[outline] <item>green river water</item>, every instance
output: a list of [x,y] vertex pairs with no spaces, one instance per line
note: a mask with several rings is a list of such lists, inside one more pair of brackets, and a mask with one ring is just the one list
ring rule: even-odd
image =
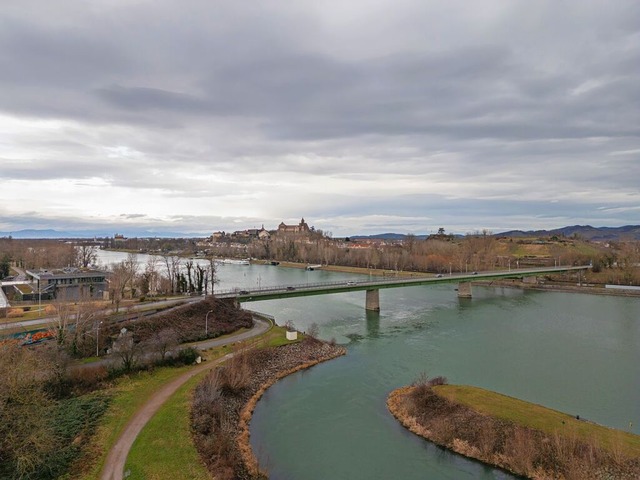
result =
[[[640,432],[640,299],[475,287],[473,300],[458,300],[453,285],[382,290],[380,315],[364,311],[364,292],[247,304],[246,307],[274,315],[279,324],[291,319],[301,331],[315,321],[321,328],[321,338],[334,338],[347,346],[348,355],[286,378],[271,388],[257,405],[251,426],[252,445],[261,464],[269,470],[272,479],[410,479],[513,478],[507,474],[444,451],[406,431],[386,410],[385,401],[389,391],[412,382],[421,373],[446,376],[451,383],[476,385],[615,427]],[[304,283],[305,277],[332,279],[336,276],[322,272],[293,272],[287,272],[287,281]]]

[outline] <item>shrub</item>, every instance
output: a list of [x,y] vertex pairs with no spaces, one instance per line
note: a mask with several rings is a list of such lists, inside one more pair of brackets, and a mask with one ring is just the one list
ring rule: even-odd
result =
[[92,390],[102,382],[109,378],[110,375],[108,369],[103,365],[86,365],[81,367],[73,369],[69,372],[69,379],[71,386],[79,389],[82,391]]
[[200,355],[197,350],[191,347],[190,347],[179,350],[177,357],[177,360],[181,363],[185,365],[189,365],[195,363],[196,360]]

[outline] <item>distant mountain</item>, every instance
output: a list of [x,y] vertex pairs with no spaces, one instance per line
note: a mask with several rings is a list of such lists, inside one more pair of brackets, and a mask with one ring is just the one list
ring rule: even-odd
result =
[[583,226],[579,225],[574,225],[551,230],[542,230],[528,231],[514,230],[496,234],[496,236],[511,237],[535,237],[558,236],[571,237],[575,235],[583,239],[593,241],[640,240],[640,225],[630,225],[618,227],[595,227],[588,225]]
[[144,231],[120,229],[116,231],[101,231],[97,230],[77,231],[61,231],[49,229],[27,229],[11,232],[0,232],[0,238],[10,236],[16,239],[49,239],[80,238],[108,238],[112,237],[117,233],[121,234],[129,238],[191,238],[206,237],[207,235],[196,233],[173,232],[159,231]]
[[[368,240],[366,239],[375,240],[404,240],[407,236],[406,234],[392,233],[382,233],[384,234],[366,235],[356,235],[348,237],[352,240]],[[427,238],[427,235],[415,235],[415,239],[421,239],[423,240]]]

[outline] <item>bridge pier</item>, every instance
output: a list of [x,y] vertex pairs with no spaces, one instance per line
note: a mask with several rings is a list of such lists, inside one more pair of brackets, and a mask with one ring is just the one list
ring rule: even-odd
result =
[[379,312],[380,310],[379,293],[379,289],[372,289],[370,290],[366,290],[366,294],[365,309],[371,311]]
[[461,298],[472,298],[471,282],[463,282],[458,284],[458,297]]

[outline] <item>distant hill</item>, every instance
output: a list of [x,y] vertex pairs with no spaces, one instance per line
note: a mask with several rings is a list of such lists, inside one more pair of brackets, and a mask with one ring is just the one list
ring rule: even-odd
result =
[[160,231],[141,231],[120,229],[108,232],[95,230],[81,231],[61,231],[50,229],[25,229],[12,232],[0,232],[0,238],[6,237],[10,236],[15,239],[67,239],[90,238],[111,238],[116,233],[122,234],[129,238],[194,238],[205,237],[206,235],[195,233],[172,232]]
[[640,225],[630,225],[618,227],[595,227],[588,225],[583,226],[579,225],[574,225],[551,230],[536,230],[528,231],[514,230],[496,234],[496,236],[509,237],[537,237],[558,236],[571,237],[575,235],[585,240],[594,241],[640,240]]
[[[382,233],[384,234],[366,235],[358,235],[350,236],[349,238],[356,241],[359,240],[368,240],[366,239],[374,240],[404,240],[407,236],[406,234],[392,233]],[[427,235],[415,235],[415,239],[421,239],[423,240],[427,238]]]

